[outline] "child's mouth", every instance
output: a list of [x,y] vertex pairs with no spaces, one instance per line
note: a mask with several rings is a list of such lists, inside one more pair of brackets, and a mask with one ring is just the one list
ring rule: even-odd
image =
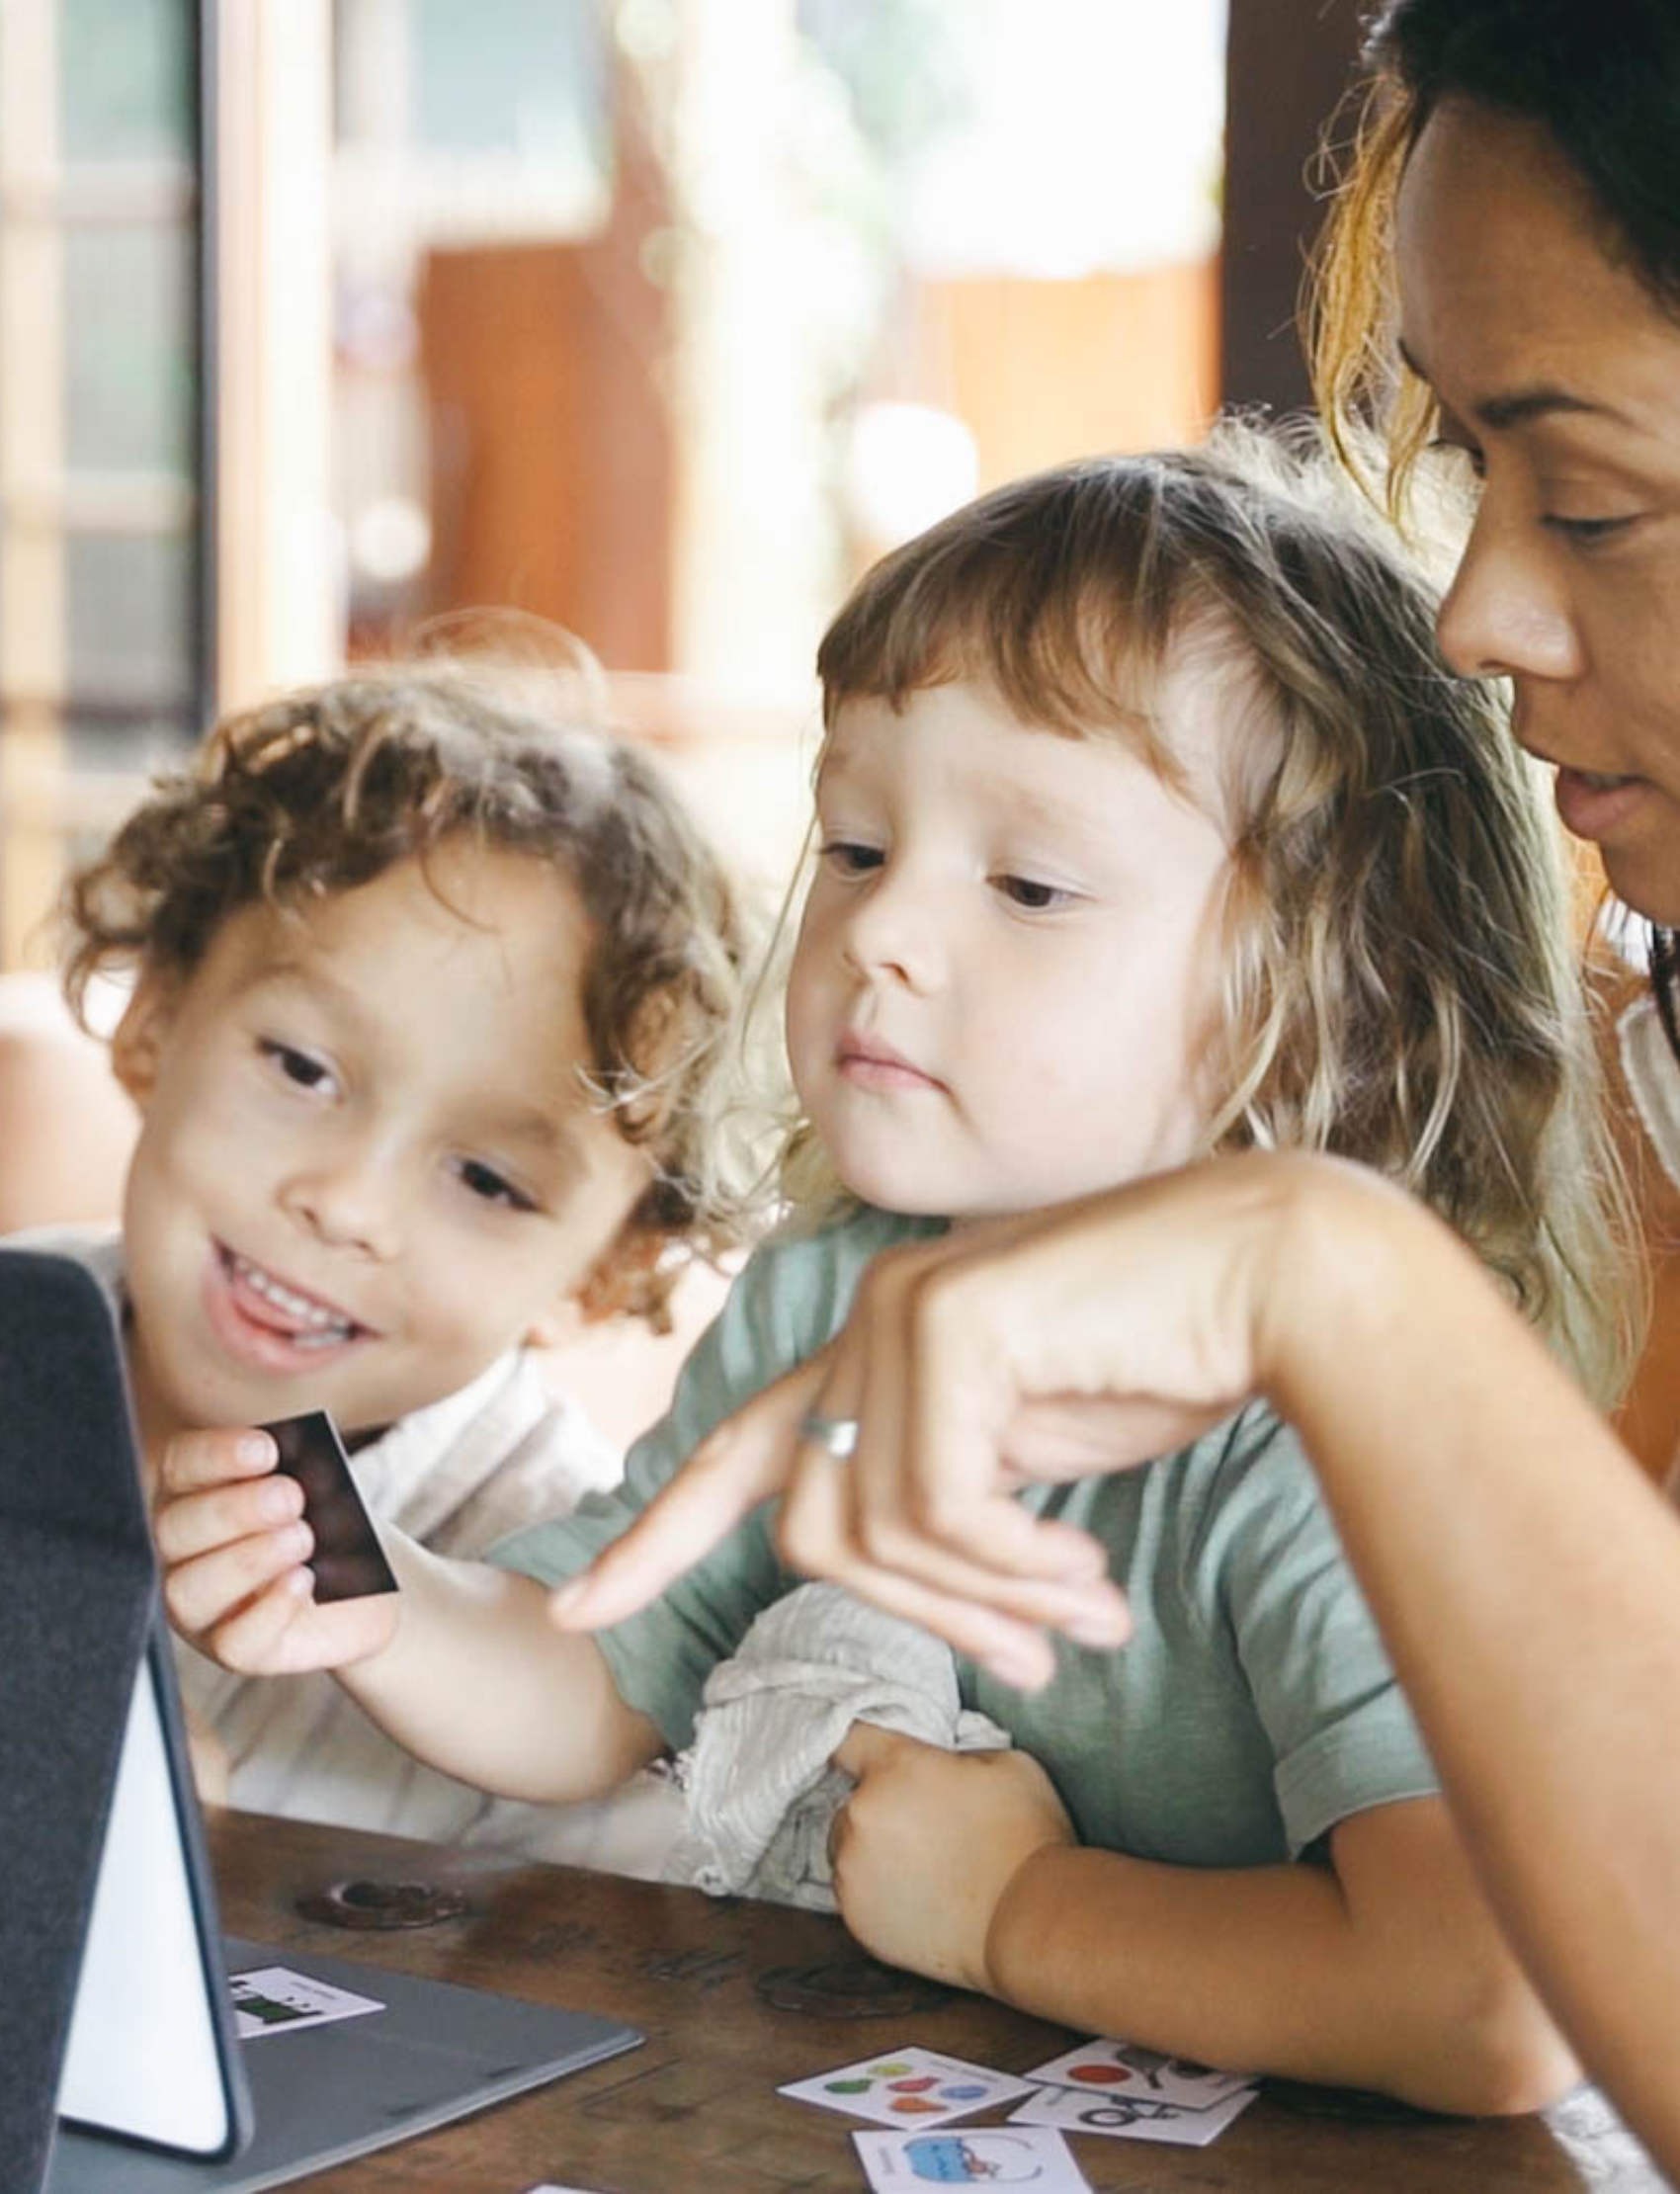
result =
[[343,1345],[368,1330],[339,1308],[293,1286],[219,1242],[217,1253],[233,1307],[243,1319],[301,1351],[322,1351]]

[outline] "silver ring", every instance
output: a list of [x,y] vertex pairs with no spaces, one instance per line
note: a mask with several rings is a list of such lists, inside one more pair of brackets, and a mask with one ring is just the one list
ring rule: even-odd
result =
[[801,1440],[816,1445],[834,1460],[842,1462],[849,1460],[856,1451],[860,1435],[860,1422],[856,1417],[834,1418],[811,1412],[801,1418],[799,1430]]

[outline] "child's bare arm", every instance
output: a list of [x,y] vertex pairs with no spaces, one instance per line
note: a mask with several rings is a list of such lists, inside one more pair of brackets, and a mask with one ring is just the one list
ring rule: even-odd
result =
[[214,1730],[188,1700],[181,1701],[183,1721],[195,1789],[202,1804],[223,1806],[228,1803],[230,1773],[226,1747]]
[[1495,1931],[1441,1803],[1427,1799],[1375,1808],[1344,1820],[1332,1834],[1332,1862],[1223,1871],[1170,1867],[1077,1845],[1044,1771],[1022,1753],[951,1755],[884,1731],[855,1730],[836,1759],[862,1776],[836,1838],[836,1882],[843,1917],[874,1954],[980,1990],[1081,2031],[1118,2036],[1207,2064],[1382,2090],[1429,2108],[1478,2114],[1540,2108],[1579,2075],[1576,2067]]
[[440,1557],[386,1527],[380,1537],[402,1589],[397,1593],[317,1606],[310,1595],[308,1530],[296,1481],[273,1473],[272,1442],[220,1430],[184,1435],[172,1443],[163,1466],[164,1497],[154,1520],[171,1619],[183,1634],[225,1668],[271,1676],[326,1667],[398,1742],[430,1764],[485,1790],[535,1802],[562,1802],[607,1792],[662,1749],[656,1726],[621,1700],[603,1655],[590,1639],[558,1635],[546,1620],[545,1588],[519,1574]]

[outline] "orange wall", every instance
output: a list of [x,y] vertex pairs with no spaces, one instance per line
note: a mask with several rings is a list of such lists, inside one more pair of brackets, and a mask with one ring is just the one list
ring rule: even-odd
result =
[[951,410],[968,423],[978,443],[982,488],[1072,455],[1108,450],[1135,450],[1194,439],[1204,430],[1218,401],[1218,314],[1217,263],[1212,260],[1131,274],[1099,274],[1072,281],[1002,277],[929,280],[913,301],[913,387],[889,391]]

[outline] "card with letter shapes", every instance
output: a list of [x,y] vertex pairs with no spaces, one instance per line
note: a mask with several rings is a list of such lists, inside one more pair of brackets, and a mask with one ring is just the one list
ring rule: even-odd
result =
[[777,2091],[793,2098],[889,2126],[928,2129],[1033,2092],[1033,2082],[915,2046],[886,2051],[832,2071],[781,2086]]
[[384,2010],[384,2004],[279,1966],[245,1972],[229,1979],[239,2039],[308,2027]]
[[1089,2182],[1078,2168],[1060,2133],[1047,2129],[985,2126],[927,2132],[856,2132],[851,2136],[870,2185],[881,2194],[911,2194],[932,2185],[1031,2187],[1038,2194],[1091,2194]]
[[1031,2070],[1025,2075],[1037,2082],[1114,2097],[1142,2098],[1198,2110],[1254,2085],[1251,2075],[1221,2070],[1114,2039],[1093,2039]]
[[1206,2146],[1256,2098],[1257,2088],[1243,2088],[1202,2109],[1139,2098],[1134,2100],[1059,2087],[1043,2087],[1011,2113],[1009,2123],[1057,2128],[1061,2131],[1192,2146]]

